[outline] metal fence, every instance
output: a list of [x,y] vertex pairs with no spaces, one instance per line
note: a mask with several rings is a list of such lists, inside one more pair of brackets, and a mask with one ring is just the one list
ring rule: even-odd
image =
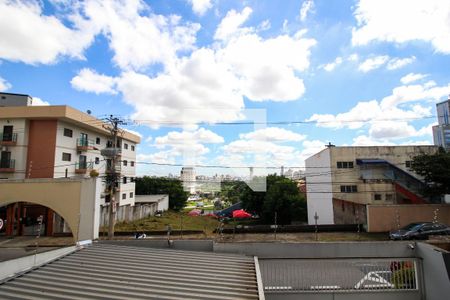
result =
[[393,259],[276,259],[259,260],[265,293],[289,292],[288,291],[306,292],[311,291],[315,292],[326,291],[371,291],[375,290],[379,291],[406,290],[417,290],[419,286],[417,272],[418,261],[413,259]]

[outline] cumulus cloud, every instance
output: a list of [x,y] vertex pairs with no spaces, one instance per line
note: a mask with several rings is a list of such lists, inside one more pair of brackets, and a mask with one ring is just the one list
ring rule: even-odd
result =
[[429,75],[427,74],[413,73],[409,73],[400,79],[401,83],[406,84],[408,84],[422,79],[427,77]]
[[357,21],[357,26],[352,29],[352,45],[366,45],[372,41],[381,41],[399,43],[403,43],[411,41],[422,41],[429,42],[436,51],[447,54],[450,54],[450,10],[450,6],[446,0],[430,0],[426,1],[418,0],[399,0],[395,1],[385,0],[371,1],[373,0],[358,0],[354,14]]
[[204,15],[212,6],[211,0],[189,0],[187,1],[191,4],[193,12],[200,16]]
[[65,25],[65,23],[56,17],[44,15],[40,1],[0,1],[0,34],[2,41],[2,45],[0,48],[0,58],[13,61],[19,61],[28,64],[51,64],[56,62],[60,57],[65,56],[78,59],[84,59],[83,52],[92,43],[94,36],[94,32],[81,27],[76,24],[71,28]]
[[111,94],[117,94],[115,87],[116,80],[112,77],[100,74],[95,71],[88,68],[83,68],[85,69],[80,70],[77,76],[76,76],[71,80],[71,84],[74,89],[81,91],[92,92],[96,94],[104,93]]
[[342,63],[343,61],[342,57],[336,57],[336,59],[332,62],[324,65],[323,68],[325,70],[328,72],[329,72],[333,71],[336,67]]
[[387,63],[387,67],[385,67],[389,70],[395,70],[403,67],[414,62],[416,59],[415,55],[411,57],[407,58],[396,58],[392,59]]
[[188,144],[205,143],[209,144],[224,143],[224,138],[215,133],[211,131],[204,128],[199,128],[198,130],[192,131],[170,131],[167,135],[160,137],[155,137],[155,145],[173,145]]
[[358,69],[363,72],[365,72],[365,73],[378,68],[385,64],[389,59],[389,56],[383,55],[385,56],[378,56],[371,58],[366,59],[366,60],[359,65]]
[[237,33],[242,33],[242,31],[247,31],[251,29],[239,27],[248,19],[251,14],[253,10],[249,7],[245,7],[240,13],[234,10],[230,10],[220,23],[214,35],[214,39],[219,40],[226,40],[231,37]]
[[12,86],[9,82],[4,79],[5,78],[0,77],[0,92],[5,91],[11,88]]
[[300,141],[305,139],[306,137],[305,135],[299,134],[292,131],[281,128],[275,127],[267,127],[269,128],[259,129],[249,133],[244,134],[240,134],[240,139],[248,139],[260,141],[285,142],[294,141]]
[[359,102],[347,112],[336,114],[315,114],[306,121],[317,122],[317,126],[332,128],[336,129],[340,128],[359,129],[367,126],[368,130],[367,140],[362,134],[355,142],[362,144],[372,140],[379,140],[384,141],[392,139],[398,139],[410,137],[417,137],[431,134],[431,125],[417,129],[409,123],[415,120],[428,117],[432,114],[432,107],[427,105],[430,102],[436,102],[446,95],[450,88],[450,84],[446,86],[436,86],[434,82],[429,82],[421,85],[414,85],[402,86],[394,88],[391,95],[385,97],[379,101],[375,100]]
[[49,106],[50,104],[49,102],[45,101],[40,98],[36,97],[33,97],[32,100],[32,106]]
[[310,0],[307,0],[303,2],[300,10],[300,19],[303,23],[305,21],[308,15],[309,14],[314,11],[314,1]]

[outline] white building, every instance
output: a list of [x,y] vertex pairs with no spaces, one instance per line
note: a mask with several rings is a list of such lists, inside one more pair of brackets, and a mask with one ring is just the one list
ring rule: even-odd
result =
[[424,184],[418,176],[409,169],[413,157],[424,153],[431,154],[437,151],[437,146],[378,146],[356,147],[329,147],[305,160],[306,170],[307,204],[308,210],[308,224],[314,224],[314,214],[319,215],[318,224],[351,224],[362,223],[366,217],[365,205],[370,204],[411,204],[428,203],[433,200],[426,198],[419,193]]
[[[89,177],[94,169],[102,179],[109,170],[110,160],[102,156],[100,151],[113,146],[110,137],[110,132],[103,127],[105,123],[88,114],[67,106],[31,106],[32,98],[28,95],[0,93],[0,179],[49,178],[76,177]],[[140,137],[125,131],[120,137],[117,145],[120,156],[116,169],[121,173],[120,182],[117,187],[116,198],[120,206],[133,206],[135,202],[135,176],[136,146],[140,141]],[[109,200],[109,195],[104,184],[100,202],[104,206]]]
[[434,144],[442,147],[449,151],[450,147],[450,95],[449,99],[440,103],[437,103],[436,106],[438,121],[438,125],[433,126],[433,136]]
[[189,192],[191,194],[195,194],[196,192],[196,178],[195,171],[193,167],[183,167],[180,173],[180,178],[183,183],[183,187],[185,191]]

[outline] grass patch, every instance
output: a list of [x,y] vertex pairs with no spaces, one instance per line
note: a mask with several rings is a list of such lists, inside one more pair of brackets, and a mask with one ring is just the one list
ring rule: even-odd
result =
[[117,231],[142,231],[161,230],[165,230],[170,223],[172,230],[181,230],[181,218],[183,225],[183,230],[204,230],[207,234],[212,232],[218,227],[218,222],[215,218],[207,216],[190,216],[183,212],[165,211],[161,217],[155,217],[153,216],[130,222],[121,222],[116,224],[115,229]]

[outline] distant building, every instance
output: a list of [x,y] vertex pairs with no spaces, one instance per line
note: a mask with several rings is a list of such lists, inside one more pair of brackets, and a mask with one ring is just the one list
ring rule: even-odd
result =
[[[135,173],[136,148],[140,140],[139,136],[126,131],[120,136],[117,145],[112,145],[109,131],[104,128],[105,123],[88,114],[67,106],[31,106],[33,99],[28,95],[4,93],[0,93],[0,179],[56,178],[89,177],[91,171],[97,171],[100,178],[104,178],[110,171],[111,160],[101,155],[101,150],[113,148],[120,155],[119,161],[116,165],[116,171],[120,176],[120,181],[117,185],[115,197],[120,206],[134,206],[135,185],[134,181]],[[6,208],[10,226],[15,222],[26,219],[28,215],[45,214],[48,220],[55,220],[55,227],[63,227],[63,222],[51,209],[44,209],[22,202],[15,202]],[[103,181],[100,196],[100,204],[104,206],[110,201],[106,185]],[[46,222],[46,234],[52,235],[52,222]],[[14,211],[24,212],[20,218],[13,218]],[[15,224],[16,228],[22,228],[22,224]],[[21,229],[17,233],[25,232]],[[1,213],[4,208],[0,208]]]
[[438,119],[438,125],[433,126],[433,136],[434,144],[444,148],[448,151],[450,148],[450,95],[449,99],[445,101],[436,104],[437,115]]
[[193,167],[182,167],[182,169],[180,173],[180,178],[183,183],[183,186],[184,190],[192,194],[196,194],[196,178],[195,171]]
[[409,169],[413,157],[424,153],[433,154],[439,149],[435,146],[369,146],[367,147],[329,147],[306,159],[306,179],[308,214],[308,224],[314,224],[314,216],[316,212],[319,217],[318,224],[347,224],[364,223],[366,216],[366,204],[421,204],[439,202],[439,200],[425,198],[420,192],[424,185],[420,177]]

